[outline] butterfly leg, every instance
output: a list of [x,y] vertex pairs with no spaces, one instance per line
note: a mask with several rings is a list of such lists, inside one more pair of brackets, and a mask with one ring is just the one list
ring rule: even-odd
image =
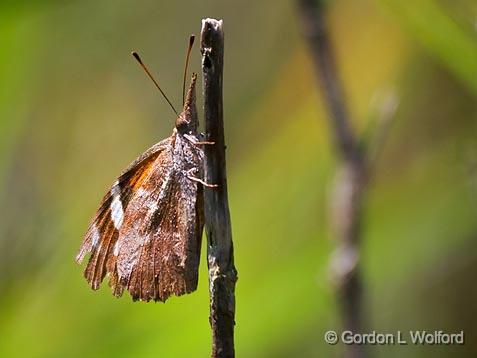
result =
[[196,177],[192,176],[192,172],[197,170],[195,169],[197,168],[191,168],[191,169],[187,171],[187,178],[193,181],[194,181],[198,182],[207,187],[212,188],[216,188],[219,186],[216,184],[210,184]]
[[192,144],[197,145],[213,145],[216,143],[212,141],[198,141],[192,136],[185,134],[184,137],[189,140]]

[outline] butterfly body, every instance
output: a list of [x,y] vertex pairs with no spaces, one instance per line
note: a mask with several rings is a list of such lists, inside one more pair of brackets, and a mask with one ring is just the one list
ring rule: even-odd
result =
[[95,217],[89,227],[76,260],[80,263],[88,252],[92,252],[85,273],[85,277],[93,289],[97,289],[106,274],[110,276],[109,283],[115,296],[121,296],[124,290],[128,290],[134,300],[153,301],[165,301],[170,295],[180,295],[194,291],[197,286],[201,238],[204,223],[203,212],[202,186],[199,179],[203,176],[203,151],[197,131],[198,119],[195,101],[195,88],[196,76],[193,75],[182,112],[178,117],[172,135],[150,148],[135,161],[123,172],[103,199]]

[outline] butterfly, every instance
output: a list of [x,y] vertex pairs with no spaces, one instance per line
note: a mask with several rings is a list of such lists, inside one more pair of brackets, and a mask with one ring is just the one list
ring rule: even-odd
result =
[[[84,275],[93,290],[97,290],[105,276],[109,274],[109,283],[114,295],[120,297],[126,289],[134,300],[151,301],[165,301],[172,295],[181,295],[192,292],[197,288],[201,241],[204,223],[203,204],[203,186],[217,187],[202,181],[204,152],[202,145],[214,143],[202,141],[198,129],[198,120],[195,90],[197,75],[193,74],[187,93],[184,99],[185,81],[188,62],[193,39],[191,35],[184,74],[183,97],[183,110],[177,117],[172,135],[149,148],[123,171],[104,197],[88,229],[76,258],[77,262],[81,263],[87,254],[91,253]],[[133,55],[159,89],[173,109],[177,113],[135,51]]]

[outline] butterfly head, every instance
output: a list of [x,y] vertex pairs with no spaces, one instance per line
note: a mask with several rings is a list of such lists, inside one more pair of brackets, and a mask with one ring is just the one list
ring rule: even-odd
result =
[[193,73],[190,85],[185,98],[183,110],[182,111],[176,120],[176,127],[178,132],[182,134],[197,133],[198,125],[198,117],[196,105],[196,96],[195,87],[197,78],[197,74]]

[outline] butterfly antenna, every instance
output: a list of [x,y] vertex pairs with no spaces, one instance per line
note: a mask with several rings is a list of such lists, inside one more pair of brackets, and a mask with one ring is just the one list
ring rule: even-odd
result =
[[187,52],[185,61],[185,65],[183,79],[182,94],[183,104],[184,106],[185,100],[185,90],[187,73],[189,61],[190,56],[193,45],[194,44],[195,36],[192,34],[189,39],[189,44]]
[[142,60],[137,52],[133,51],[132,54],[134,58],[135,58],[146,73],[151,80],[152,80],[156,87],[160,92],[172,109],[177,116],[179,116],[178,112],[176,110],[168,98],[152,75],[148,69],[144,64]]

